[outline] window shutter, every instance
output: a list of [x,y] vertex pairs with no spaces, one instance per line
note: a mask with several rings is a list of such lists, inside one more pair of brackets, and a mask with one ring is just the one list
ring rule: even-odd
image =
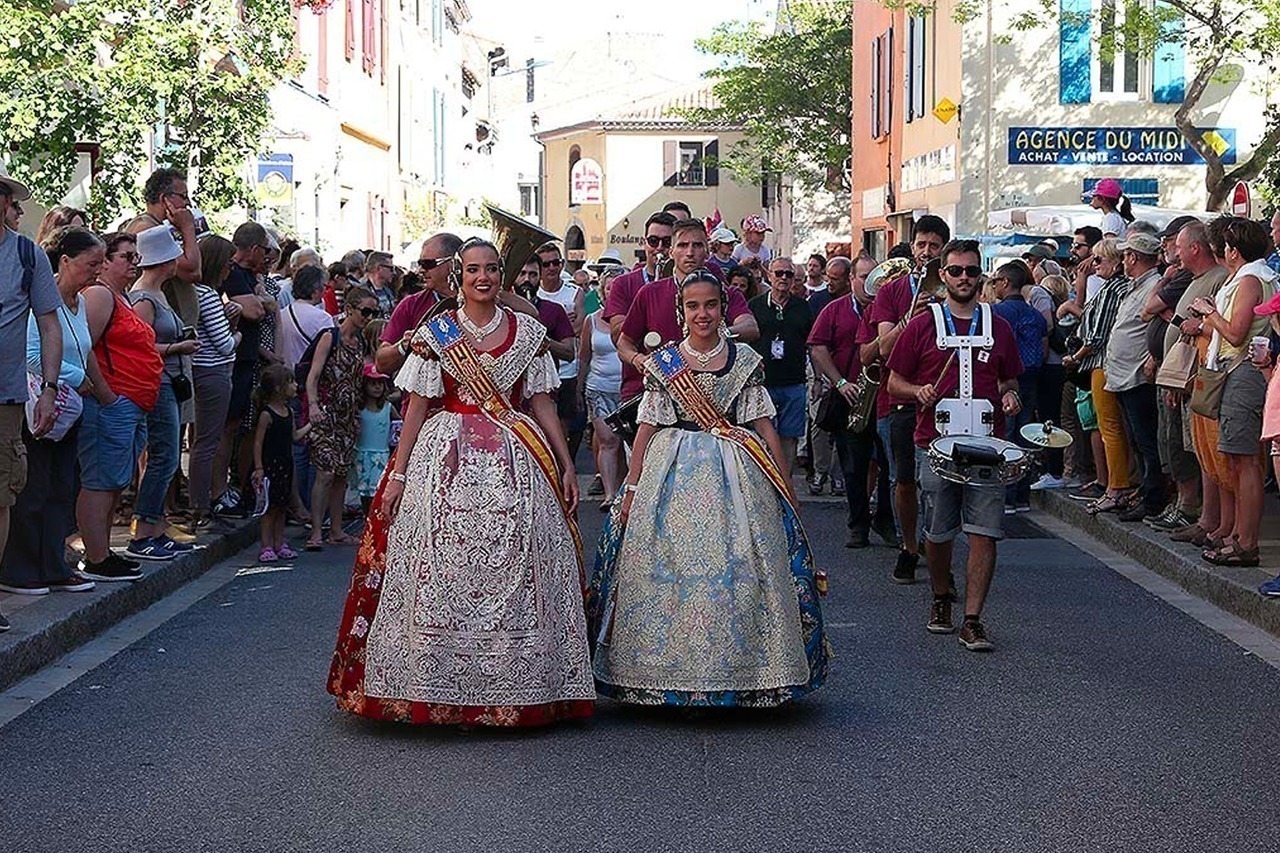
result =
[[904,65],[904,90],[907,100],[907,109],[905,115],[905,123],[912,123],[915,117],[916,53],[918,49],[918,27],[916,17],[908,17],[906,21],[907,30],[906,37],[906,61]]
[[1091,65],[1092,36],[1091,32],[1092,16],[1092,0],[1060,0],[1060,60],[1059,99],[1061,104],[1075,104],[1090,103],[1092,94]]
[[373,28],[373,19],[374,15],[373,4],[374,0],[362,0],[362,67],[366,74],[370,74],[373,67],[376,48],[374,41]]
[[719,186],[718,151],[718,140],[712,140],[705,145],[703,157],[704,171],[704,186]]
[[927,112],[926,91],[926,77],[925,73],[927,41],[927,18],[921,17],[915,20],[914,56],[910,61],[913,67],[912,73],[914,86],[909,97],[913,105],[908,108],[908,115],[914,111],[916,118],[923,118]]
[[327,94],[328,88],[328,10],[321,10],[317,16],[318,33],[317,48],[317,87],[320,94]]
[[882,135],[881,118],[882,114],[881,101],[881,55],[883,47],[881,37],[876,36],[872,41],[871,58],[872,62],[871,75],[871,92],[870,125],[872,138],[878,138]]
[[[1185,33],[1183,20],[1179,17],[1165,22],[1162,27],[1162,38],[1155,51],[1153,67],[1153,97],[1155,102],[1169,104],[1181,104],[1185,96]],[[1166,3],[1157,3],[1160,14],[1168,14],[1170,10]]]
[[882,55],[884,67],[880,77],[882,85],[881,102],[883,110],[882,129],[885,134],[891,133],[892,123],[892,106],[893,56],[893,29],[889,28],[885,33]]
[[345,17],[344,40],[345,58],[349,61],[353,60],[355,45],[354,4],[361,0],[345,0]]
[[663,171],[664,177],[663,184],[666,186],[676,186],[678,177],[678,156],[677,141],[663,141]]

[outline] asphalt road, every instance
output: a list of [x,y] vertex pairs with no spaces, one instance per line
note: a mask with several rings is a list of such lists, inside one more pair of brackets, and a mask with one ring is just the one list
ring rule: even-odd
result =
[[[844,550],[841,509],[810,505],[804,513],[821,562],[832,574],[826,613],[836,656],[829,684],[793,709],[769,713],[722,713],[691,720],[677,712],[629,709],[602,701],[594,722],[529,732],[457,732],[374,724],[338,713],[323,687],[353,554],[349,548],[306,556],[291,567],[239,577],[0,730],[0,844],[11,851],[719,851],[1280,851],[1280,767],[1277,732],[1280,673],[1020,516],[1001,553],[987,620],[999,650],[986,656],[966,652],[954,638],[926,634],[927,589],[890,585],[891,549]],[[585,508],[584,535],[591,542],[600,516]]]

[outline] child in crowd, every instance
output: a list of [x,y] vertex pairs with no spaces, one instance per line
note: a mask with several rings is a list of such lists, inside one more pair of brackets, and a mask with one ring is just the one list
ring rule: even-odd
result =
[[254,470],[252,476],[255,487],[262,490],[265,480],[268,499],[267,509],[261,520],[261,548],[258,561],[267,563],[282,559],[295,559],[297,555],[284,540],[285,518],[292,499],[294,470],[293,443],[311,431],[311,423],[296,429],[289,401],[297,395],[297,385],[292,371],[282,364],[271,364],[263,369],[255,401],[259,414],[254,437]]
[[357,447],[355,487],[361,501],[363,511],[367,515],[389,458],[391,423],[401,417],[388,399],[389,387],[389,377],[379,372],[373,364],[365,364],[363,369],[361,423]]

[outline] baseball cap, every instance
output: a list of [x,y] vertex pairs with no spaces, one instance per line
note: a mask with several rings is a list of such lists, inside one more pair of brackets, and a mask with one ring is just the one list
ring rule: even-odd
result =
[[1182,215],[1173,219],[1159,235],[1160,239],[1165,239],[1174,237],[1186,226],[1199,221],[1197,217],[1189,215]]
[[1043,244],[1033,244],[1023,253],[1022,258],[1030,257],[1042,259],[1047,259],[1052,258],[1054,254],[1050,248]]
[[1162,249],[1160,238],[1154,235],[1138,232],[1131,232],[1124,241],[1117,244],[1117,249],[1121,251],[1131,250],[1143,255],[1155,256],[1160,254]]
[[1108,178],[1099,181],[1092,191],[1091,196],[1100,196],[1111,199],[1116,200],[1120,199],[1123,194],[1123,189],[1117,180]]
[[731,229],[722,226],[715,229],[712,233],[709,238],[711,242],[726,243],[735,243],[739,242],[737,237]]
[[390,378],[387,374],[381,373],[373,363],[367,363],[363,366],[362,373],[363,378],[378,380],[386,380]]

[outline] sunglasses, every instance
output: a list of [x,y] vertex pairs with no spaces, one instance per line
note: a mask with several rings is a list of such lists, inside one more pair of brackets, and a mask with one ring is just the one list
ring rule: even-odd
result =
[[647,245],[652,248],[670,248],[672,244],[672,237],[661,237],[650,235],[645,238]]
[[564,264],[564,260],[558,257],[553,259],[549,260],[543,262],[543,267],[562,267]]
[[795,275],[794,271],[784,270],[779,270],[771,273],[772,277],[792,279],[796,276]]
[[1073,250],[1082,249],[1088,248],[1088,244],[1084,243],[1072,243],[1071,247]]
[[944,268],[947,274],[956,278],[963,276],[974,279],[980,278],[983,273],[982,267],[975,265],[954,265],[949,265]]
[[133,263],[138,263],[141,259],[141,255],[136,252],[118,252],[113,256],[118,257],[122,257]]
[[416,262],[419,269],[424,272],[429,272],[437,267],[451,262],[451,258],[421,258]]
[[362,307],[357,310],[366,319],[370,319],[374,317],[378,314],[378,308]]

